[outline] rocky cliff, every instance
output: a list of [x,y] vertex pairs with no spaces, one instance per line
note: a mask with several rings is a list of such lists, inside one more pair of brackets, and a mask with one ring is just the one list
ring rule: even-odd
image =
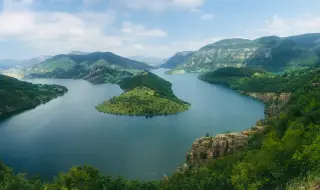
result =
[[291,93],[250,93],[240,92],[254,98],[260,100],[266,104],[265,111],[265,113],[267,116],[276,115],[280,112],[283,107],[288,101],[291,95]]
[[174,68],[183,63],[187,60],[192,56],[194,52],[190,51],[185,51],[183,52],[179,52],[177,53],[169,59],[163,64],[162,63],[161,68],[170,68],[170,69]]
[[229,133],[225,134],[219,134],[214,137],[203,137],[195,140],[191,148],[188,152],[186,158],[186,164],[184,165],[184,169],[192,167],[197,166],[206,162],[209,160],[215,159],[235,152],[243,148],[247,145],[249,138],[253,133],[263,132],[265,126],[256,126],[251,129],[240,132]]
[[[264,120],[259,120],[253,128],[239,132],[229,133],[223,134],[219,134],[213,137],[202,137],[194,141],[191,148],[188,152],[186,156],[186,163],[178,170],[184,171],[192,167],[200,165],[209,161],[210,160],[219,158],[224,156],[238,151],[243,148],[245,148],[247,144],[249,139],[253,134],[258,133],[262,133],[266,127]],[[267,117],[269,116],[278,114],[283,107],[288,101],[292,93],[278,93],[280,94],[272,93],[250,93],[240,92],[242,93],[262,101],[266,104],[265,112]]]

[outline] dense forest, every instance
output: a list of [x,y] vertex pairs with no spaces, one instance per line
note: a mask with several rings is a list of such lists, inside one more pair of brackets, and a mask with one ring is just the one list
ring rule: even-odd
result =
[[14,78],[3,75],[0,75],[0,119],[11,115],[18,112],[38,106],[66,93],[67,92],[67,88],[57,85],[49,85],[33,84],[26,82],[21,81]]
[[261,69],[251,68],[239,68],[225,67],[227,68],[222,68],[215,71],[206,73],[199,76],[201,80],[211,83],[225,85],[232,88],[240,91],[249,92],[293,92],[302,86],[310,81],[315,75],[319,75],[319,69],[303,69],[290,72],[286,72],[279,75],[267,72]]
[[114,97],[100,105],[96,106],[97,110],[101,112],[119,115],[142,116],[152,117],[158,115],[167,115],[179,113],[188,110],[190,104],[175,96],[171,88],[173,84],[152,73],[147,71],[136,74],[135,76],[126,78],[119,83],[120,87],[126,91],[118,97]]
[[[3,164],[0,164],[0,186],[4,189],[178,189],[188,189],[192,190],[199,189],[235,190],[278,189],[300,189],[304,188],[317,189],[319,184],[320,160],[320,71],[318,67],[312,70],[307,70],[296,73],[287,73],[280,76],[276,76],[270,77],[270,83],[274,85],[275,91],[285,91],[289,90],[292,94],[287,104],[284,106],[279,114],[267,116],[262,122],[265,127],[264,133],[256,133],[251,136],[247,146],[243,149],[237,152],[202,164],[183,171],[178,171],[171,176],[157,181],[146,181],[127,180],[121,177],[115,178],[103,175],[96,169],[89,166],[71,168],[68,172],[57,176],[53,181],[46,183],[37,178],[26,179],[22,174],[15,175],[12,170]],[[252,74],[241,74],[237,80],[256,80],[256,73],[264,75],[264,72],[254,72],[248,71]],[[269,88],[267,84],[266,87],[255,86],[254,89],[249,88],[250,91],[265,91]],[[228,85],[232,88],[239,89],[229,81]],[[279,85],[278,77],[282,77]],[[241,90],[246,90],[245,86]]]

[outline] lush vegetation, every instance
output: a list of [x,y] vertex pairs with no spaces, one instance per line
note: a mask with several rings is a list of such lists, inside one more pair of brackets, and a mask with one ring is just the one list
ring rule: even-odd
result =
[[157,115],[169,115],[185,111],[189,108],[189,104],[181,100],[174,95],[171,88],[172,84],[169,82],[150,72],[145,71],[135,75],[134,77],[123,79],[119,84],[122,89],[126,91],[123,94],[117,97],[114,97],[100,105],[99,104],[96,108],[98,111],[111,114],[124,115],[149,116],[151,117]]
[[101,112],[119,115],[145,116],[150,117],[157,115],[169,115],[186,111],[189,107],[189,105],[184,103],[179,103],[177,102],[162,96],[155,91],[149,88],[143,86],[141,87],[137,87],[132,90],[128,91],[117,97],[114,97],[100,105],[95,108]]
[[132,76],[138,70],[149,69],[154,68],[146,64],[119,56],[109,52],[95,52],[88,54],[65,54],[57,55],[44,61],[36,65],[31,68],[25,70],[26,75],[30,77],[41,78],[59,78],[70,79],[84,79],[94,83],[103,83],[107,82],[112,83],[116,83],[122,80],[123,78]]
[[292,70],[299,68],[311,67],[320,63],[320,44],[319,46],[320,33],[316,34],[308,34],[296,36],[293,36],[282,38],[275,36],[270,36],[259,38],[254,40],[240,39],[238,38],[222,40],[205,46],[177,64],[170,73],[175,73],[175,71],[183,70],[187,72],[209,72],[224,67],[259,67],[271,72],[280,72]]
[[252,68],[232,68],[228,67],[226,68],[222,68],[215,71],[206,73],[199,76],[200,79],[211,83],[220,84],[225,85],[237,90],[247,92],[293,92],[305,84],[312,79],[314,75],[319,74],[319,70],[315,69],[304,69],[285,73],[278,75],[266,72],[264,70]]
[[169,178],[165,177],[163,180],[146,182],[126,180],[122,178],[115,178],[101,175],[98,170],[88,166],[71,168],[66,174],[61,174],[49,183],[44,183],[37,179],[33,179],[27,180],[22,174],[14,175],[10,169],[2,164],[0,166],[0,186],[4,189],[178,189],[188,189],[193,190],[198,189],[245,190],[249,189],[253,190],[260,189],[299,189],[303,183],[313,185],[319,183],[320,153],[320,80],[319,69],[308,72],[312,76],[309,81],[293,92],[290,100],[280,114],[266,118],[263,122],[267,127],[267,131],[252,136],[246,148],[235,153],[204,164],[198,167],[192,168],[183,172],[177,172]]
[[57,97],[62,95],[67,92],[67,88],[57,85],[43,85],[37,84],[37,85],[26,82],[20,81],[16,79],[6,76],[0,74],[0,118],[11,115],[18,112],[38,106],[40,104],[45,103]]
[[[195,190],[199,189],[244,190],[273,189],[302,189],[301,184],[313,187],[317,187],[319,183],[320,153],[320,69],[316,69],[304,71],[296,73],[288,73],[286,77],[292,77],[293,80],[285,80],[285,83],[290,86],[295,80],[301,86],[291,89],[292,94],[289,101],[279,114],[270,116],[266,118],[262,122],[266,129],[263,133],[257,133],[252,135],[246,148],[234,153],[202,164],[202,165],[188,169],[184,171],[178,171],[171,176],[158,181],[149,181],[147,182],[127,180],[122,178],[114,178],[100,174],[98,170],[88,166],[71,168],[66,174],[61,174],[51,182],[45,183],[38,179],[28,179],[20,174],[16,175],[6,166],[0,163],[0,187],[3,189],[171,189],[186,189]],[[246,74],[240,78],[248,78]],[[282,85],[275,86],[281,88]]]

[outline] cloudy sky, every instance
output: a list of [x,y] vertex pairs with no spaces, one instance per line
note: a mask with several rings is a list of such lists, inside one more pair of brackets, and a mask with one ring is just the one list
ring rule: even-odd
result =
[[41,55],[51,55],[73,51],[82,51],[86,52],[99,51],[110,51],[123,56],[144,55],[164,58],[173,55],[176,51],[195,50],[206,44],[225,38],[240,37],[252,39],[267,35],[276,35],[283,36],[314,32],[320,32],[320,0],[0,0],[0,59],[9,58],[29,58]]

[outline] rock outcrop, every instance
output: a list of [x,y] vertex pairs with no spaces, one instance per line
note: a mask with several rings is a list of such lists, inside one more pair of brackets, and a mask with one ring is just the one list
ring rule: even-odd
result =
[[187,154],[186,159],[186,165],[183,166],[185,169],[189,167],[193,167],[206,162],[206,161],[218,158],[235,152],[243,148],[247,145],[249,138],[252,134],[262,132],[265,127],[263,126],[256,126],[251,129],[240,132],[231,133],[223,134],[219,134],[214,137],[203,137],[196,140],[192,145],[192,147]]
[[265,111],[265,113],[267,116],[276,115],[280,112],[284,105],[288,102],[291,95],[291,93],[252,93],[240,92],[242,93],[259,100],[263,102],[267,105]]
[[[250,137],[254,134],[263,132],[266,126],[265,120],[264,119],[257,121],[256,125],[250,129],[240,132],[229,133],[223,134],[219,134],[213,137],[202,137],[194,141],[191,148],[188,152],[186,158],[186,163],[178,170],[184,171],[195,166],[197,166],[207,162],[227,155],[238,151],[246,146]],[[283,107],[288,101],[292,93],[250,93],[240,92],[254,98],[260,100],[266,104],[265,113],[269,116],[278,114]]]

